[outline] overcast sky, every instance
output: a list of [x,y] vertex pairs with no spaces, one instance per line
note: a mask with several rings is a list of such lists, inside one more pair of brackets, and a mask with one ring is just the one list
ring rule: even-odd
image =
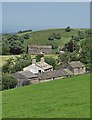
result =
[[36,30],[52,28],[63,28],[69,26],[73,28],[89,28],[90,26],[90,3],[84,2],[48,2],[12,2],[3,2],[2,5],[2,29],[4,33],[15,32],[21,30],[29,29]]

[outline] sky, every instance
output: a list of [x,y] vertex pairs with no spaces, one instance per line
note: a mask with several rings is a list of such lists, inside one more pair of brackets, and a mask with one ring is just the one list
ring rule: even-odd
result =
[[89,28],[90,26],[90,3],[88,2],[3,2],[2,5],[2,32],[5,33],[12,33],[16,32],[20,30],[24,30],[31,29],[34,31],[35,30],[47,29],[54,28],[64,28],[68,26],[69,26],[72,28]]

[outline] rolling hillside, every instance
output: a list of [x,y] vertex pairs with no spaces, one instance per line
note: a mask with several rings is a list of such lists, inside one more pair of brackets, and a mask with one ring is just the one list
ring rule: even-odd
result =
[[[69,32],[65,32],[65,29],[49,29],[47,30],[43,30],[32,32],[28,32],[30,34],[30,38],[27,40],[25,40],[24,45],[26,49],[28,47],[26,46],[30,44],[39,45],[47,45],[49,43],[48,36],[52,34],[53,33],[57,33],[61,35],[61,39],[60,40],[56,40],[55,39],[56,43],[59,43],[57,44],[61,46],[68,42],[73,35],[77,35],[77,34],[80,29],[71,29],[71,31]],[[19,34],[17,35],[21,35],[20,36],[26,33],[25,31],[25,33]]]
[[3,94],[3,118],[44,118],[89,118],[90,116],[90,75],[88,74],[84,74],[86,75],[75,76],[73,77],[60,80],[48,81],[50,82],[36,84],[29,86],[17,88],[9,90],[3,91],[2,96]]
[[[57,42],[59,46],[62,46],[70,40],[73,35],[77,35],[79,30],[82,30],[80,29],[71,29],[71,31],[69,32],[65,32],[65,29],[49,29],[47,30],[43,30],[31,32],[18,33],[20,34],[17,35],[21,36],[27,33],[30,34],[30,38],[25,40],[24,42],[25,52],[27,49],[27,45],[31,44],[35,45],[39,44],[37,45],[46,45],[51,41],[48,40],[48,36],[52,34],[53,33],[57,33],[61,35],[61,39],[57,40],[55,40],[56,44]],[[18,55],[2,55],[4,56],[0,56],[0,59],[2,59],[2,64],[0,64],[0,67],[5,63],[7,59],[13,57],[14,58],[16,56],[20,56]],[[54,52],[58,51],[56,50],[58,49],[54,50],[52,51]]]

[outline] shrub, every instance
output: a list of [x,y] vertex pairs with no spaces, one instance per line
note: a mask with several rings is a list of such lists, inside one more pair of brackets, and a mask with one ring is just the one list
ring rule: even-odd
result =
[[17,83],[17,81],[11,74],[5,73],[7,74],[3,74],[2,77],[2,90],[6,89],[10,89],[16,87]]
[[44,55],[43,54],[40,54],[36,55],[35,59],[36,57],[36,62],[39,62],[40,61],[43,56],[44,58]]
[[66,32],[70,32],[70,26],[65,29]]

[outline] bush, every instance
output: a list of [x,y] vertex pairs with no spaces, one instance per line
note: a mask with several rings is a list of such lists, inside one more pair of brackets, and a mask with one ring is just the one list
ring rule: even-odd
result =
[[76,36],[72,36],[72,39],[76,41],[80,41],[80,40],[79,36],[75,35]]
[[17,81],[12,75],[7,73],[8,74],[3,74],[2,77],[2,90],[6,89],[10,89],[16,87],[17,83]]
[[48,36],[48,40],[50,40],[61,39],[61,35],[56,33],[52,33],[52,34]]
[[48,40],[54,40],[54,38],[51,34],[49,37],[48,35]]
[[27,33],[23,35],[24,40],[25,39],[29,39],[30,35]]
[[36,62],[39,62],[40,61],[43,56],[44,58],[44,55],[43,54],[40,54],[36,55],[35,59],[36,57]]
[[58,47],[58,43],[54,42],[52,44],[52,49],[57,49]]
[[80,39],[84,39],[85,38],[85,34],[81,31],[80,32],[79,30],[78,35]]
[[65,29],[66,32],[70,32],[70,26]]

